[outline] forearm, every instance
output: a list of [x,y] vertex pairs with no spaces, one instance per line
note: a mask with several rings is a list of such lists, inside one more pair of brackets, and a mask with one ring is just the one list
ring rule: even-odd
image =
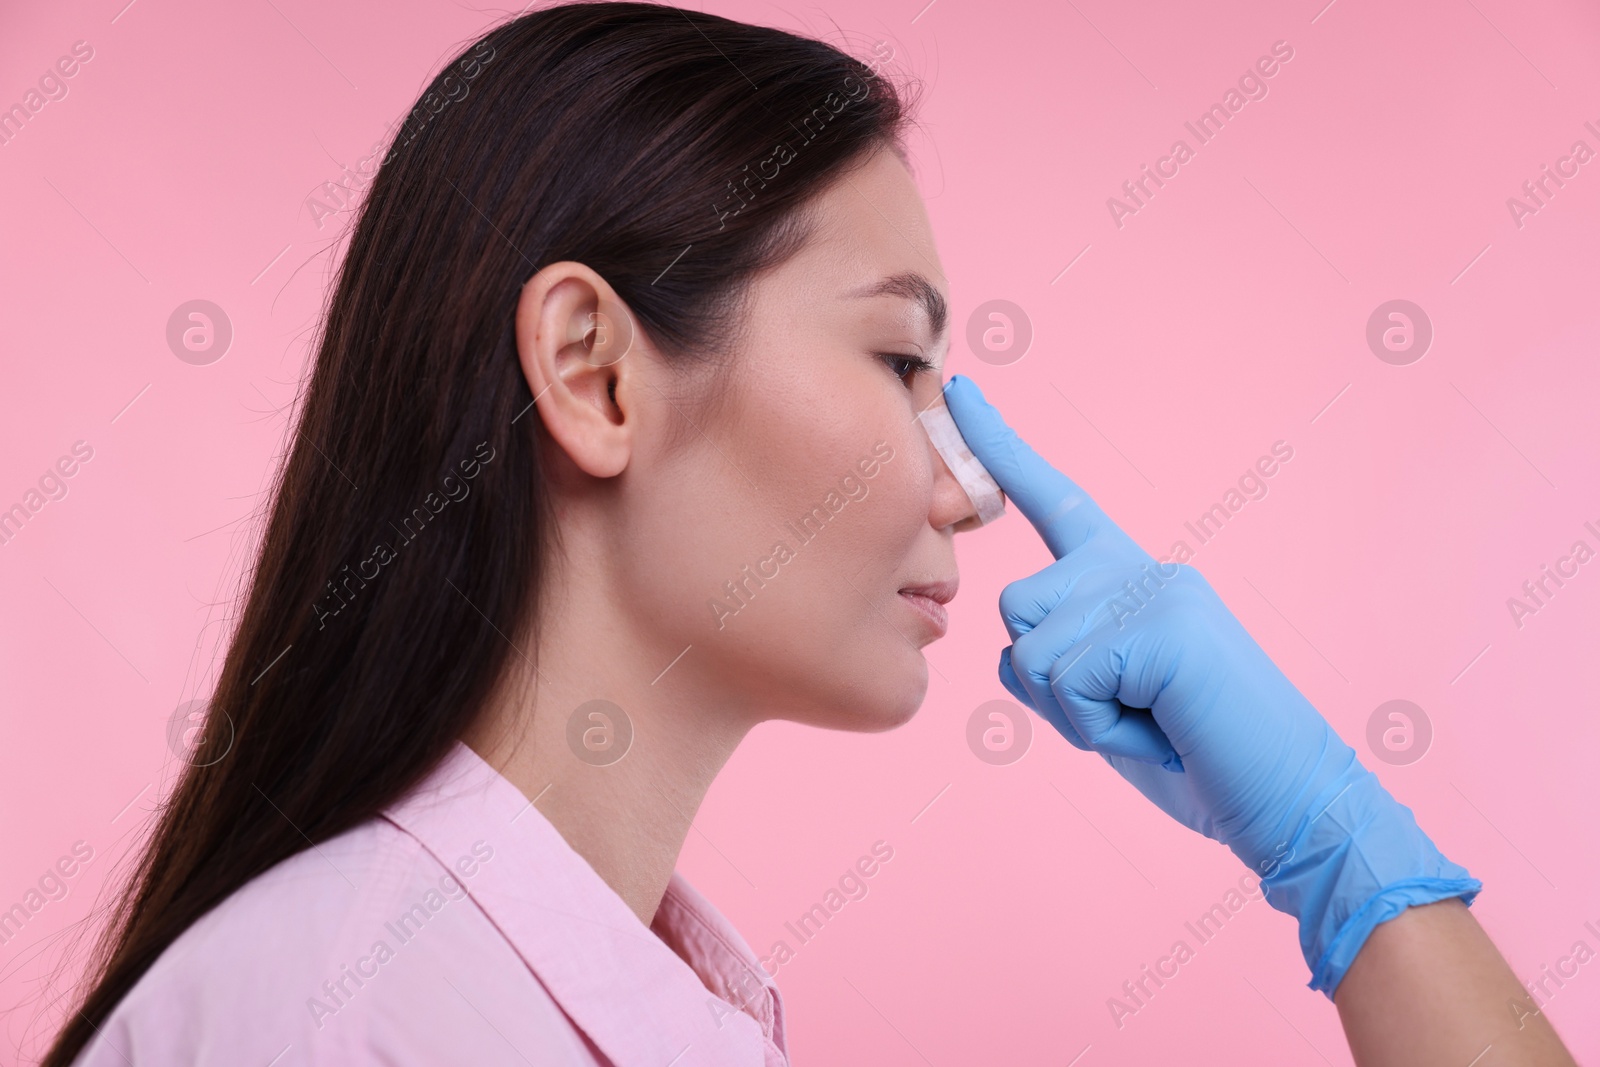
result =
[[1356,1063],[1362,1067],[1572,1067],[1576,1065],[1549,1023],[1461,899],[1451,898],[1409,908],[1373,930],[1333,994]]

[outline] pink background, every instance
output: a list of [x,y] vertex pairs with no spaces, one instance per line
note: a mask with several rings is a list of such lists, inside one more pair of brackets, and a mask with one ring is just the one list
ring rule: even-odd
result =
[[[880,38],[925,85],[919,174],[949,274],[958,334],[949,366],[976,378],[1012,421],[1157,556],[1279,438],[1295,456],[1194,560],[1255,636],[1451,857],[1486,883],[1474,911],[1526,981],[1600,927],[1593,774],[1600,562],[1591,562],[1519,630],[1505,602],[1600,521],[1595,422],[1600,161],[1592,161],[1519,229],[1505,202],[1600,122],[1600,12],[1580,0],[1156,4],[851,0],[850,4],[715,3],[718,14],[840,38],[861,56]],[[80,39],[95,55],[1,152],[0,509],[14,504],[80,438],[95,455],[0,553],[1,909],[82,839],[96,858],[0,952],[0,1059],[37,1035],[44,975],[176,769],[165,728],[174,707],[207,693],[228,598],[252,549],[254,496],[269,482],[347,213],[316,226],[306,197],[368,153],[448,55],[507,13],[463,3],[101,1],[8,6],[0,22],[0,105],[10,104]],[[798,1064],[1350,1063],[1332,1005],[1309,990],[1291,919],[1253,901],[1119,1030],[1106,1003],[1225,893],[1244,869],[1225,849],[1177,826],[1095,758],[1039,726],[1024,759],[1004,767],[980,762],[964,740],[973,709],[998,698],[999,589],[1049,561],[1033,532],[1016,516],[958,542],[964,581],[921,714],[904,730],[868,738],[775,725],[755,733],[708,798],[681,864],[762,952],[880,838],[895,856],[781,972]],[[1268,87],[1119,230],[1105,202],[1176,138],[1278,39],[1295,50]],[[179,362],[163,336],[172,309],[196,297],[222,305],[236,332],[226,357],[207,367]],[[1368,315],[1395,297],[1419,303],[1435,326],[1431,349],[1408,367],[1380,362],[1364,341]],[[1030,351],[1006,367],[980,363],[962,337],[975,307],[997,297],[1021,306],[1035,329]],[[1420,704],[1435,732],[1425,757],[1406,766],[1379,761],[1365,739],[1373,709],[1397,697]],[[1600,1054],[1600,960],[1566,981],[1547,1009],[1578,1056]]]

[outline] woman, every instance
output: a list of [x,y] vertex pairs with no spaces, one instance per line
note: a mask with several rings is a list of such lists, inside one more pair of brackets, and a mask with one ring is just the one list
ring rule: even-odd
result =
[[[872,68],[821,43],[675,8],[620,3],[555,6],[502,25],[445,69],[414,110],[368,193],[333,295],[294,446],[283,471],[243,613],[218,681],[203,742],[162,816],[82,1001],[45,1063],[295,1063],[786,1064],[783,1001],[741,937],[673,869],[693,817],[712,780],[752,725],[774,717],[849,730],[890,730],[916,712],[928,680],[920,648],[938,637],[956,584],[953,533],[973,525],[972,506],[916,420],[940,396],[948,298],[929,226],[900,146],[906,105]],[[1187,567],[1157,567],[1075,486],[1019,441],[961,378],[945,394],[966,439],[1059,558],[1001,598],[1012,641],[1000,678],[1076,745],[1097,751],[1173,816],[1226,844],[1261,875],[1272,905],[1298,916],[1314,985],[1335,998],[1360,1063],[1467,1062],[1492,1042],[1500,1063],[1570,1063],[1542,1015],[1512,1012],[1523,991],[1465,909],[1480,884],[1442,856]],[[1148,608],[1112,626],[1099,610],[1127,579],[1150,583]]]

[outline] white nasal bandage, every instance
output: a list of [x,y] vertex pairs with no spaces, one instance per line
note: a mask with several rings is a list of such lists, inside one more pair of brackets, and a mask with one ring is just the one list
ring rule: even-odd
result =
[[967,529],[986,524],[1004,513],[1004,495],[998,484],[967,445],[951,415],[941,394],[936,402],[920,412],[918,417],[936,449],[963,489],[976,510],[978,519]]

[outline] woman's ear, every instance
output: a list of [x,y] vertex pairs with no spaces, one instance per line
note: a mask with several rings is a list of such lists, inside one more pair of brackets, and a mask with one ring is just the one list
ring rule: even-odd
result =
[[635,360],[625,359],[634,342],[633,316],[603,278],[580,262],[562,261],[547,265],[524,284],[516,311],[516,340],[520,364],[546,429],[579,468],[594,477],[614,477],[625,468],[631,456],[638,415],[626,408],[635,390],[620,388],[639,372]]

